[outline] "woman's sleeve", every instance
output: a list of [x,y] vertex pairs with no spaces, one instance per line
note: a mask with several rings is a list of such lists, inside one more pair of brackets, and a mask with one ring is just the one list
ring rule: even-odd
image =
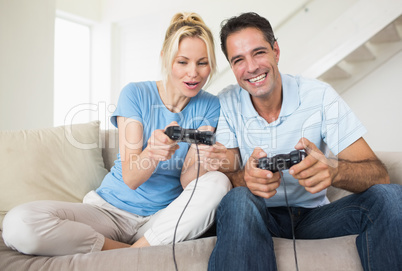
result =
[[120,116],[134,119],[143,123],[141,105],[144,104],[142,95],[138,88],[134,83],[130,83],[123,88],[120,94],[117,106],[114,112],[111,117],[111,121],[114,126],[117,127],[117,117]]

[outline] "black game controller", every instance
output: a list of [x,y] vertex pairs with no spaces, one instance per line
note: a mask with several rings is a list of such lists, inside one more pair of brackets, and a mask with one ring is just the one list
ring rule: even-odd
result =
[[262,169],[269,170],[272,172],[276,172],[280,170],[286,170],[290,168],[292,166],[299,163],[300,162],[307,156],[306,152],[298,150],[294,150],[288,154],[280,154],[270,158],[266,157],[260,158],[258,162],[258,166],[257,167]]
[[184,129],[179,126],[170,126],[166,128],[165,133],[170,139],[182,142],[192,143],[197,144],[201,144],[212,145],[216,142],[214,133],[209,131],[201,131],[194,129]]

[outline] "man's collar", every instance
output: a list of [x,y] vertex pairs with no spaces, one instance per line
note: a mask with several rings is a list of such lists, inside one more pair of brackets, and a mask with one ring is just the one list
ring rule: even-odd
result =
[[[284,74],[283,76],[281,73],[282,83],[282,92],[283,96],[282,105],[280,113],[279,118],[286,117],[292,114],[299,107],[300,103],[299,90],[298,92],[299,87],[295,77]],[[251,100],[250,94],[244,89],[240,88],[240,95],[241,103],[242,115],[247,118],[258,117],[258,113],[255,109],[253,104]]]
[[282,81],[282,88],[283,98],[281,110],[279,117],[285,117],[290,115],[296,111],[300,104],[299,89],[299,85],[295,77],[286,74],[282,75],[281,73]]

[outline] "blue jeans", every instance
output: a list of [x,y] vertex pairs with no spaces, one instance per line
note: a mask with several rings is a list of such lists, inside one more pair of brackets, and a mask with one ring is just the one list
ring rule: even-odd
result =
[[[361,193],[348,196],[325,206],[310,209],[295,207],[290,208],[293,213],[296,239],[314,239],[329,238],[357,234],[356,244],[364,270],[400,270],[402,266],[402,185],[386,184],[388,185],[376,185]],[[217,243],[210,257],[208,270],[216,270],[220,271],[229,270],[277,270],[272,237],[292,238],[291,221],[286,207],[267,208],[263,199],[254,195],[246,187],[239,187],[232,190],[225,196],[217,210]]]

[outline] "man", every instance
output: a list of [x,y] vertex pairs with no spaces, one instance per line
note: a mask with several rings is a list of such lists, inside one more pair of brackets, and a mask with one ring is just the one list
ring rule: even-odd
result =
[[[358,234],[356,243],[364,270],[398,270],[401,265],[402,247],[399,243],[402,239],[401,199],[402,191],[401,186],[389,184],[389,177],[385,168],[362,137],[366,131],[361,123],[347,105],[329,85],[315,80],[282,74],[278,70],[280,50],[269,22],[255,13],[247,13],[228,19],[221,29],[221,47],[239,84],[227,88],[219,94],[221,105],[221,117],[218,124],[217,139],[227,147],[228,162],[220,167],[231,180],[235,188],[222,200],[217,213],[217,243],[209,262],[209,270],[277,270],[272,237],[292,238],[294,233],[295,238],[308,239],[328,238],[353,234]],[[285,171],[274,172],[257,168],[258,158],[288,153],[294,149],[306,151],[308,155],[304,160]],[[330,185],[356,193],[330,204],[326,196],[326,190]]]

